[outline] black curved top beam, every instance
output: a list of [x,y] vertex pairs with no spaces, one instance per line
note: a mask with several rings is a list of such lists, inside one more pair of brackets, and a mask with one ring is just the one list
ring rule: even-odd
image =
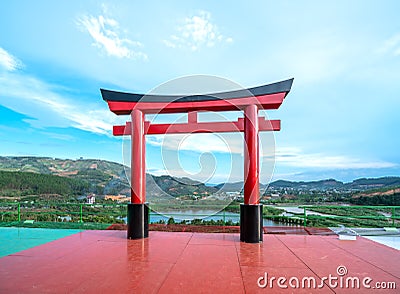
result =
[[272,94],[285,92],[287,94],[291,89],[294,78],[274,83],[247,89],[215,93],[196,95],[154,95],[138,94],[100,89],[104,101],[127,102],[160,102],[164,103],[175,102],[192,102],[211,101],[241,98],[252,96],[262,96]]

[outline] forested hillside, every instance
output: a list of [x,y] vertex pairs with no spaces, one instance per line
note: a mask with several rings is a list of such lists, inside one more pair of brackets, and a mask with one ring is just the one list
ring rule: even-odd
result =
[[387,189],[377,189],[353,195],[350,199],[350,203],[358,205],[396,205],[396,206],[400,205],[400,188],[395,188],[391,189],[385,188]]
[[33,194],[53,194],[77,196],[88,192],[90,188],[90,184],[88,182],[76,179],[67,178],[53,175],[32,173],[33,172],[18,172],[0,171],[0,195],[7,196],[21,196]]

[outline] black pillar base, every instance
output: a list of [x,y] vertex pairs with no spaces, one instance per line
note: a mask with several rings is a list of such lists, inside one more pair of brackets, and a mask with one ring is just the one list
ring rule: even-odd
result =
[[149,213],[149,209],[147,204],[137,204],[129,203],[127,213],[127,224],[128,228],[127,237],[129,239],[140,239],[147,238],[148,236]]
[[262,215],[263,209],[263,205],[261,204],[249,205],[251,204],[240,204],[240,241],[248,243],[258,243],[263,241],[263,219]]

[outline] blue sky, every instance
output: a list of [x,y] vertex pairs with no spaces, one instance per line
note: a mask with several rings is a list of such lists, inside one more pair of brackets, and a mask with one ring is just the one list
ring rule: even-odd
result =
[[[0,155],[27,155],[69,158],[100,158],[124,163],[123,150],[127,140],[112,137],[111,125],[124,123],[128,118],[113,115],[102,100],[99,88],[147,93],[164,82],[183,76],[200,74],[222,77],[246,87],[255,86],[295,77],[292,90],[279,110],[267,112],[270,119],[282,119],[282,130],[274,134],[276,158],[273,179],[312,180],[327,178],[349,181],[356,178],[400,175],[399,131],[400,121],[400,21],[398,17],[399,1],[247,1],[234,2],[210,1],[118,1],[6,1],[0,6]],[[242,179],[241,137],[230,135],[219,137],[198,135],[183,139],[178,160],[186,172],[195,174],[209,165],[215,166],[210,182]],[[163,137],[147,137],[147,169],[160,175],[171,169],[161,158],[176,149],[176,138],[161,144]],[[226,149],[226,141],[232,142],[232,146]]]

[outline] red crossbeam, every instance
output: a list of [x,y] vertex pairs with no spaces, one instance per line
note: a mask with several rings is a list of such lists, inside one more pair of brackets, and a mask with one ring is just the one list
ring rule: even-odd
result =
[[[167,134],[198,133],[208,133],[231,132],[244,132],[244,118],[240,118],[235,122],[205,122],[189,123],[167,124],[152,124],[146,120],[144,130],[146,135]],[[280,120],[267,120],[263,117],[258,117],[259,127],[259,131],[280,131]],[[113,126],[113,135],[116,136],[131,135],[131,122],[127,122],[126,125]]]
[[263,109],[278,109],[282,103],[287,93],[283,91],[282,93],[278,93],[258,96],[233,99],[209,101],[187,102],[139,102],[117,101],[107,101],[108,104],[111,111],[118,115],[129,115],[133,109],[138,109],[146,114],[157,113],[155,114],[164,113],[180,113],[190,111],[236,111],[244,108],[249,105],[257,104]]

